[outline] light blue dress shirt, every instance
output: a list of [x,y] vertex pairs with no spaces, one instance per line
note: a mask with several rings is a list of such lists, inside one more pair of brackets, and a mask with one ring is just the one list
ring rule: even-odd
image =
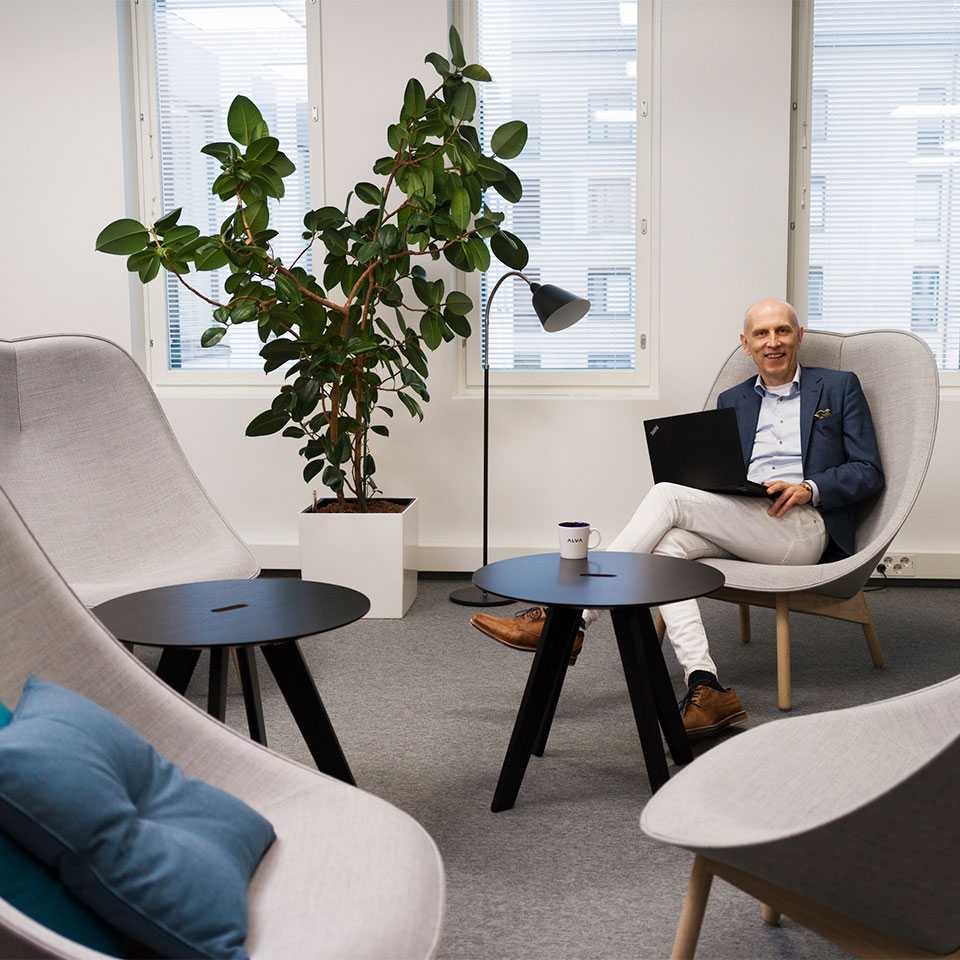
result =
[[[753,448],[747,476],[750,481],[763,484],[779,479],[793,484],[803,481],[802,451],[800,425],[800,384],[801,368],[799,364],[791,383],[773,387],[766,386],[758,374],[754,388],[761,398],[761,405]],[[812,503],[816,506],[819,502],[819,493],[813,481],[807,481],[812,489]]]

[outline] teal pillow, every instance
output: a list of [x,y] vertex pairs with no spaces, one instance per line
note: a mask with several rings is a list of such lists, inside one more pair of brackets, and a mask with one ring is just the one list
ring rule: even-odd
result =
[[[0,834],[0,898],[47,928],[79,944],[112,956],[122,957],[127,954],[125,939],[106,925],[93,913],[77,901],[58,880],[55,875],[4,834]],[[12,716],[7,708],[0,702],[0,728],[7,727]]]
[[189,778],[118,717],[74,692],[30,676],[9,725],[0,732],[0,826],[42,862],[55,869],[68,890],[113,927],[164,957],[246,960],[247,889],[251,875],[276,836],[269,822],[240,800],[201,781]]

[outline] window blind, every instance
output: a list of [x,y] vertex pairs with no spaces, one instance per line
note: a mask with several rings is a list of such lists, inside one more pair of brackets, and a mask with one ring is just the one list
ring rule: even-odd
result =
[[[480,85],[479,131],[487,152],[492,134],[504,122],[521,119],[529,125],[529,141],[521,156],[508,162],[523,184],[523,199],[511,208],[491,189],[486,198],[492,208],[508,211],[504,227],[521,238],[531,254],[526,274],[539,282],[558,285],[593,301],[587,318],[563,332],[545,335],[531,308],[529,289],[521,279],[506,282],[494,301],[489,326],[491,370],[557,371],[619,368],[634,369],[636,360],[636,165],[637,3],[609,0],[475,0],[478,60],[490,71],[494,82]],[[485,310],[488,293],[508,269],[495,260],[481,281],[481,311]]]
[[942,370],[960,368],[960,6],[953,0],[814,0],[813,11],[809,213],[810,229],[807,315],[811,327],[844,332],[880,327],[912,330],[930,345]]
[[[204,233],[216,233],[232,205],[223,204],[210,192],[220,164],[199,152],[207,142],[229,140],[225,117],[233,97],[242,92],[258,105],[271,131],[298,170],[283,182],[287,193],[281,202],[270,200],[271,226],[281,233],[273,242],[274,253],[289,263],[302,248],[302,215],[310,208],[305,10],[303,0],[155,0],[156,65],[162,210],[183,207],[181,222],[195,224]],[[202,348],[199,337],[210,324],[211,307],[182,287],[174,276],[165,275],[169,366],[173,369],[261,369],[256,324],[237,326],[214,348]],[[209,297],[220,300],[228,270],[192,274],[188,282]],[[299,262],[310,270],[309,253]]]

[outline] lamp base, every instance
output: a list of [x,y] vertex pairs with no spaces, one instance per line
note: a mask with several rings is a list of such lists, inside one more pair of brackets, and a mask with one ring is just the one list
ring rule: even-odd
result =
[[484,591],[472,585],[451,592],[449,596],[450,601],[460,605],[480,607],[508,605],[517,601],[502,597],[498,595]]

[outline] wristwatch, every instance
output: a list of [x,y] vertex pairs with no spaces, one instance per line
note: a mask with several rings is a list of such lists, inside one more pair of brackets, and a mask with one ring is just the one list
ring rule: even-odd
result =
[[805,486],[810,492],[811,498],[811,503],[814,497],[814,490],[812,484],[805,480],[801,481],[801,485]]

